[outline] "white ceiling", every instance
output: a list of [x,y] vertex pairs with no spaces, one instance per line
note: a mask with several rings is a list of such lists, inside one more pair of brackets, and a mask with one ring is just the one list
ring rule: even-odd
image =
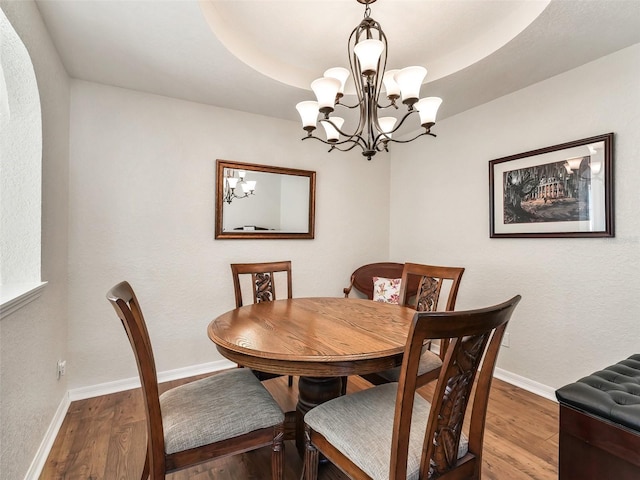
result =
[[[254,113],[297,121],[296,102],[314,97],[304,86],[331,66],[348,66],[346,47],[350,32],[362,20],[365,7],[354,0],[106,0],[35,0],[69,74],[75,78]],[[379,0],[371,6],[371,16],[380,22],[389,40],[389,68],[423,64],[429,71],[421,96],[441,96],[444,100],[438,118],[442,119],[563,72],[640,41],[640,0]]]

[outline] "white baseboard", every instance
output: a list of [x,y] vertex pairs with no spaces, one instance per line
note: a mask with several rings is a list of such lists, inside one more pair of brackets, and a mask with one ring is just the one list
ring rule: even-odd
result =
[[[554,388],[547,386],[508,371],[496,367],[494,370],[494,377],[532,393],[557,403],[557,401]],[[439,343],[432,343],[430,350],[439,355]]]
[[[136,377],[84,387],[77,388],[69,390],[69,396],[71,401],[81,400],[141,387],[139,377]],[[210,373],[234,367],[237,365],[227,360],[218,360],[218,361],[176,369],[158,373],[158,382],[160,383],[198,375]]]
[[555,388],[547,386],[505,370],[499,368],[495,368],[494,373],[494,377],[542,397],[552,401],[557,402],[555,394]]
[[[135,377],[91,386],[72,389],[65,394],[46,433],[25,477],[25,480],[37,480],[40,476],[57,435],[72,401],[80,400],[141,387],[139,377]],[[217,361],[158,373],[158,379],[160,383],[222,370],[234,367],[236,364],[226,360]]]
[[44,467],[50,451],[65,417],[71,402],[68,393],[65,393],[58,407],[32,462],[25,476],[25,480],[38,480]]

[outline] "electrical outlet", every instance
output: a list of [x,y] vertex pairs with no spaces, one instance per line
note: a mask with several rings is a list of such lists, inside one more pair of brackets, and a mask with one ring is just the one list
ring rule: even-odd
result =
[[66,360],[58,360],[57,365],[57,378],[60,379],[60,377],[65,375],[66,373]]
[[510,346],[510,335],[509,333],[505,333],[502,340],[501,345],[504,347],[509,348]]

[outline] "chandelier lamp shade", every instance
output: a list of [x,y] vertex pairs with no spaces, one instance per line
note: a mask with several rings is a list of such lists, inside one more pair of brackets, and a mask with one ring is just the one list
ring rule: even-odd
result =
[[[224,192],[223,201],[229,204],[231,204],[234,199],[239,199],[248,197],[250,195],[254,195],[257,182],[249,180],[245,181],[246,171],[242,170],[225,169],[224,182]],[[236,192],[238,189],[242,191],[242,195],[238,195]]]
[[[364,19],[351,33],[348,43],[349,70],[338,66],[325,71],[323,77],[312,81],[311,86],[317,101],[303,101],[296,105],[302,121],[302,126],[308,135],[302,139],[313,138],[331,146],[330,150],[348,151],[359,145],[363,154],[369,161],[377,152],[388,151],[388,142],[407,143],[425,135],[435,136],[430,129],[435,124],[437,112],[442,100],[437,97],[419,98],[421,86],[428,72],[423,66],[412,66],[397,70],[386,70],[388,45],[386,36],[379,23],[370,17],[370,4],[377,0],[356,0],[365,5]],[[407,118],[417,115],[423,130],[412,138],[401,140],[393,138],[393,134],[402,126]],[[344,118],[332,115],[338,106],[350,109],[358,109],[359,115],[356,128],[347,132],[343,129]],[[350,105],[342,103],[345,85],[350,75],[353,79],[357,103]],[[385,109],[397,110],[399,100],[406,107],[406,111],[400,118],[379,115]],[[323,125],[326,135],[326,140],[314,135],[318,121]],[[383,91],[386,98],[381,105]]]

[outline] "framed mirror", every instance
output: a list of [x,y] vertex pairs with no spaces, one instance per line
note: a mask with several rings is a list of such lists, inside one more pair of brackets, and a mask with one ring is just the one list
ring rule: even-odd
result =
[[315,220],[315,186],[316,172],[304,170],[236,162],[218,159],[216,165],[215,239],[313,239]]

